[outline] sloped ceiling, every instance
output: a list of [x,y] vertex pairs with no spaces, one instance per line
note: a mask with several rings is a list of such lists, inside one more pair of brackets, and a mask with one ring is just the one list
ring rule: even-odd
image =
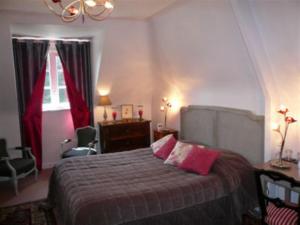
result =
[[[111,16],[113,18],[118,18],[139,19],[145,19],[150,17],[173,4],[176,0],[115,0],[115,8]],[[4,10],[24,12],[33,13],[51,13],[44,4],[43,0],[21,0],[23,1],[17,0],[0,0],[0,10]]]

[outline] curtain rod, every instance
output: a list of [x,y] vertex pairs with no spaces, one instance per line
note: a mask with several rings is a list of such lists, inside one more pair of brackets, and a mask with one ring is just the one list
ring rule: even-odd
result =
[[69,41],[86,42],[90,42],[90,40],[89,39],[85,39],[71,38],[47,38],[37,37],[21,36],[14,36],[11,38],[21,40],[41,40],[58,41]]

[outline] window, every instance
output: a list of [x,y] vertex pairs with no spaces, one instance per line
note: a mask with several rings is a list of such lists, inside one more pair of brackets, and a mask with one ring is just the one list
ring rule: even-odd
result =
[[63,71],[62,65],[60,59],[54,46],[55,45],[50,45],[50,50],[48,54],[47,61],[46,75],[44,88],[43,105],[43,111],[70,109],[66,88]]

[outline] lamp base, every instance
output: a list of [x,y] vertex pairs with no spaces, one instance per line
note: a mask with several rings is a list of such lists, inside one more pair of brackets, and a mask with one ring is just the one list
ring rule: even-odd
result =
[[108,118],[106,108],[104,105],[104,110],[103,117],[104,121],[107,121],[107,116]]
[[279,169],[288,169],[292,166],[291,165],[287,163],[282,160],[278,160],[280,159],[276,160],[272,160],[270,164],[272,167]]

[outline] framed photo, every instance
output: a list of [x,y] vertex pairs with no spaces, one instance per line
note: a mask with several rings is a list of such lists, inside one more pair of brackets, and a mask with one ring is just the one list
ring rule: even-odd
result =
[[121,118],[124,119],[132,119],[133,117],[133,104],[124,104],[122,105],[121,106]]

